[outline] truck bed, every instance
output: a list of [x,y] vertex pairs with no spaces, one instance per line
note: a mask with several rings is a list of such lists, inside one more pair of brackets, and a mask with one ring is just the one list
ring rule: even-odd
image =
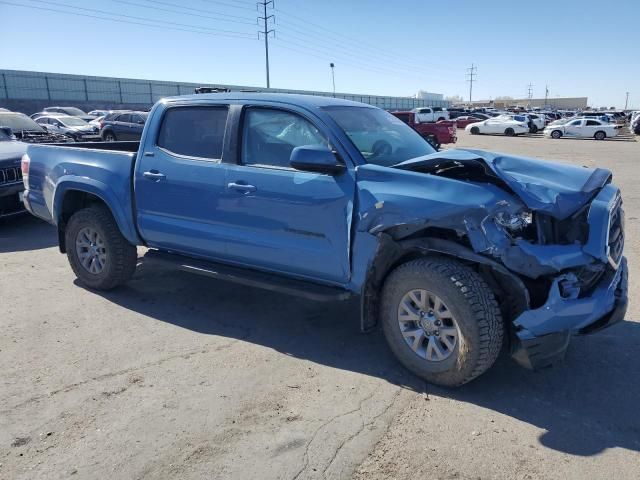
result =
[[33,214],[45,220],[56,224],[62,219],[65,202],[69,200],[68,192],[80,191],[96,196],[109,205],[118,224],[129,241],[134,244],[138,243],[133,216],[133,175],[136,157],[140,142],[95,142],[48,144],[30,144],[27,148],[27,154],[30,160],[29,175],[29,187],[25,192],[25,201]]

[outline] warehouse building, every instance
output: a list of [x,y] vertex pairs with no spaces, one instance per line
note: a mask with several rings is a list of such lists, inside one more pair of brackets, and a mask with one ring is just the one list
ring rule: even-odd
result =
[[552,97],[547,98],[502,99],[474,101],[471,103],[475,107],[492,107],[502,109],[513,107],[534,108],[538,107],[542,108],[576,110],[583,110],[587,108],[588,104],[588,97]]
[[[245,90],[267,92],[292,93],[325,96],[334,96],[332,92],[311,91],[253,87],[248,86],[176,82],[76,75],[54,73],[8,70],[0,70],[0,107],[31,114],[51,105],[75,106],[87,111],[95,109],[148,109],[157,101],[163,97],[192,94],[196,87],[204,86],[239,91]],[[442,95],[424,92],[423,98],[369,95],[346,93],[336,93],[335,97],[361,102],[387,109],[409,109],[425,106],[446,106],[450,103],[442,99]]]

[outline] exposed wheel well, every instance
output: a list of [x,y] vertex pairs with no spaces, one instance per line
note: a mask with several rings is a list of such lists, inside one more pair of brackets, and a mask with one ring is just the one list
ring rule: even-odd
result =
[[66,225],[73,214],[91,205],[100,204],[106,206],[105,202],[99,197],[93,194],[87,192],[76,190],[68,190],[64,195],[58,221],[58,232],[59,248],[62,253],[66,253],[65,235]]
[[379,245],[374,259],[369,269],[361,300],[361,327],[365,332],[372,329],[378,324],[379,306],[379,293],[388,275],[398,266],[409,261],[431,255],[453,258],[471,268],[481,275],[491,288],[498,299],[507,328],[511,329],[511,321],[520,313],[529,307],[530,302],[528,289],[521,279],[497,262],[476,253],[463,243],[452,240],[455,232],[448,238],[442,238],[441,232],[437,232],[438,237],[414,236],[410,239],[396,241],[392,236],[386,233],[379,234]]

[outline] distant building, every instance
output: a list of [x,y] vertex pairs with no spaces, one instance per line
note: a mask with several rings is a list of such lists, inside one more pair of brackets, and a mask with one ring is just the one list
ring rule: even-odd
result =
[[550,97],[545,100],[544,98],[520,99],[510,99],[488,100],[473,101],[472,105],[476,107],[492,107],[502,109],[512,107],[518,107],[533,108],[538,107],[542,108],[565,109],[571,110],[586,109],[588,105],[588,97]]

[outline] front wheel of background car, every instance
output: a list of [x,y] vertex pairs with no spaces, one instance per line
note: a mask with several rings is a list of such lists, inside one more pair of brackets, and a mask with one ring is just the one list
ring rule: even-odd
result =
[[599,131],[594,134],[594,139],[597,140],[605,140],[606,138],[606,133],[602,131]]
[[90,288],[100,290],[109,290],[127,281],[134,273],[137,262],[137,251],[135,246],[130,244],[122,235],[110,211],[105,206],[97,205],[77,211],[70,219],[65,230],[65,243],[69,262],[74,272],[81,283]]
[[104,141],[109,142],[113,142],[117,141],[115,134],[111,132],[106,132],[104,135]]
[[381,320],[385,337],[392,351],[406,368],[430,383],[450,387],[459,386],[472,380],[490,368],[497,358],[502,346],[504,327],[499,307],[491,289],[478,273],[454,260],[438,257],[431,257],[411,261],[396,268],[386,279],[382,292]]
[[562,132],[558,130],[555,130],[551,132],[551,137],[554,139],[560,139],[562,136]]
[[506,136],[515,136],[515,132],[514,129],[509,127],[509,128],[506,129],[504,133],[505,133]]
[[471,134],[476,135],[480,133],[480,131],[478,127],[472,127],[470,130],[470,132]]

